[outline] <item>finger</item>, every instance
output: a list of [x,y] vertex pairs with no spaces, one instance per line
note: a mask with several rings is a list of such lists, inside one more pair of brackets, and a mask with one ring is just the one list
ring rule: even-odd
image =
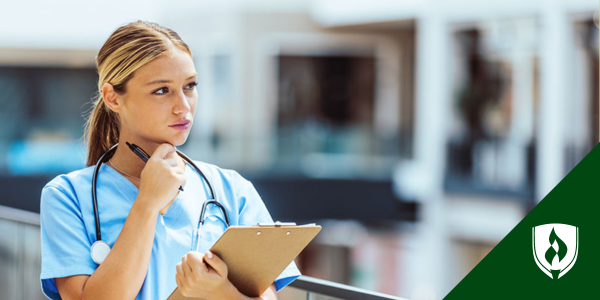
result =
[[185,163],[183,159],[177,154],[176,150],[176,148],[174,152],[170,152],[166,155],[165,159],[171,167],[176,167],[177,171],[179,172],[176,173],[183,173],[185,169]]
[[176,282],[177,286],[181,288],[182,284],[179,274],[176,274]]
[[165,157],[167,159],[171,159],[176,160],[178,157],[178,153],[177,155],[176,151],[174,147],[173,150],[168,152]]
[[176,271],[177,269],[176,275],[178,278],[181,277],[185,277],[185,275],[183,271],[182,264],[183,263],[177,263],[176,266]]
[[151,158],[158,159],[163,159],[171,152],[175,152],[175,147],[172,145],[168,143],[164,143],[157,147],[157,148],[151,156]]
[[173,151],[168,153],[165,157],[165,159],[171,160],[175,162],[175,166],[174,164],[173,166],[183,169],[184,165],[184,161],[179,155],[176,148],[172,148],[174,149]]
[[173,146],[170,144],[167,145],[171,146],[171,150],[167,153],[165,157],[172,158],[176,158],[178,155],[176,151],[178,150]]
[[228,268],[224,261],[210,251],[207,251],[204,256],[204,261],[217,272],[218,275],[222,277],[227,277]]
[[188,262],[187,257],[187,255],[184,255],[182,258],[182,268],[184,273],[186,277],[191,275],[193,271],[192,271],[191,267]]
[[181,186],[185,186],[186,182],[186,178],[185,175],[181,174],[177,174],[176,176],[179,181]]
[[188,252],[188,262],[194,272],[203,273],[204,273],[208,272],[208,268],[206,264],[204,263],[202,254],[198,252]]
[[178,164],[175,158],[166,158],[164,161],[164,162],[167,166],[174,167],[178,167]]
[[173,166],[171,170],[173,173],[174,174],[180,175],[184,175],[184,170],[178,167],[174,166]]

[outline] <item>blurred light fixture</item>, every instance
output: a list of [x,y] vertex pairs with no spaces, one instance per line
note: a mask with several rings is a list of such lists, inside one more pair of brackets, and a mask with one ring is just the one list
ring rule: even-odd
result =
[[599,12],[597,9],[594,13],[593,18],[595,25],[598,28],[600,28],[599,13]]

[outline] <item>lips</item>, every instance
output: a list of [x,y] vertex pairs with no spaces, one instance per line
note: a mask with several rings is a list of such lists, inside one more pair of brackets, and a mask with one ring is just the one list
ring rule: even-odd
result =
[[171,126],[169,127],[177,126],[188,125],[191,121],[187,119],[183,120],[181,120],[174,123],[168,126]]
[[177,130],[185,130],[189,128],[191,121],[186,119],[185,120],[181,120],[174,123],[168,126],[170,127]]

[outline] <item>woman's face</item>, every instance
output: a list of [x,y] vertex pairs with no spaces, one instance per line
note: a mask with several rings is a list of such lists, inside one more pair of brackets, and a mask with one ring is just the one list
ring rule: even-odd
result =
[[139,143],[154,143],[158,144],[167,143],[178,146],[185,142],[189,134],[192,124],[198,97],[196,87],[197,73],[192,59],[189,54],[179,49],[174,49],[169,54],[160,56],[138,69],[126,85],[127,92],[120,96],[122,105],[120,113],[121,127],[121,134]]

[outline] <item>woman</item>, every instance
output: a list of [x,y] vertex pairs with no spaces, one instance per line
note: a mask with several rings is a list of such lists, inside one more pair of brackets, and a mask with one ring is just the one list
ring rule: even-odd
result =
[[[197,102],[196,79],[197,75],[189,48],[174,31],[152,23],[139,21],[119,27],[108,39],[97,55],[99,97],[87,122],[86,135],[89,145],[87,168],[54,178],[42,189],[41,204],[42,264],[41,281],[44,293],[52,299],[166,299],[177,286],[184,296],[206,299],[250,299],[238,291],[227,278],[227,265],[218,257],[207,251],[226,229],[222,213],[215,205],[208,205],[200,242],[200,252],[195,252],[194,236],[202,202],[212,197],[205,181],[177,155],[175,147],[183,144],[189,135]],[[223,169],[209,163],[195,162],[210,181],[221,204],[225,207],[232,225],[253,225],[259,222],[272,222],[270,215],[252,184],[234,171]],[[93,167],[104,152],[119,143],[111,159],[100,166],[97,181],[98,208],[102,238],[112,249],[99,266],[90,255],[90,248],[97,238],[91,192]],[[300,275],[293,262],[263,295],[261,299],[276,299],[276,292]],[[138,145],[152,156],[146,164],[127,147],[126,142]]]

